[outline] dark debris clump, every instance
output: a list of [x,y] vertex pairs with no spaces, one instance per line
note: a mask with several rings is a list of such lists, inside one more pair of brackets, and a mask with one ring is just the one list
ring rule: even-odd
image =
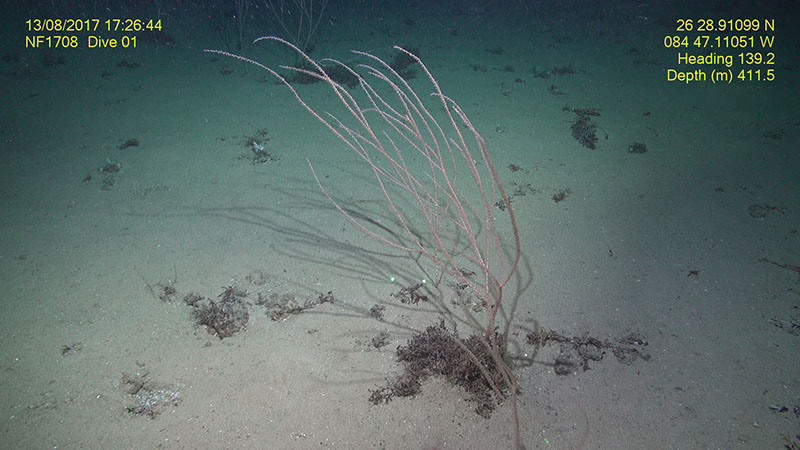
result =
[[[420,392],[422,383],[430,376],[443,376],[448,382],[465,390],[469,395],[469,399],[477,404],[476,412],[487,419],[503,399],[496,396],[493,388],[484,376],[484,372],[492,375],[494,385],[505,392],[507,386],[484,337],[480,335],[473,335],[465,339],[460,338],[455,331],[449,331],[442,320],[437,326],[430,326],[424,331],[413,336],[405,346],[399,346],[396,352],[398,360],[404,363],[405,368],[402,374],[386,386],[371,391],[370,400],[373,404],[386,403],[394,397],[403,397],[414,396]],[[497,348],[504,349],[504,337],[497,333],[495,337]],[[483,369],[477,365],[474,360],[479,361]]]
[[326,303],[333,303],[335,299],[331,291],[324,294],[320,293],[316,299],[307,299],[303,305],[299,305],[294,302],[292,296],[292,301],[278,304],[268,302],[263,304],[271,309],[270,316],[273,321],[283,320],[289,316],[302,313],[319,305]]
[[598,139],[596,134],[597,128],[596,124],[589,118],[585,116],[578,116],[571,126],[572,136],[577,141],[583,146],[589,149],[596,149]]
[[197,324],[206,326],[209,331],[221,339],[232,336],[245,328],[249,318],[248,306],[246,302],[247,292],[234,286],[225,286],[217,301],[191,293],[184,297],[184,302],[194,308],[193,313]]
[[576,373],[579,368],[584,371],[592,369],[589,365],[590,361],[599,361],[603,359],[607,351],[611,351],[618,361],[629,366],[639,359],[647,361],[651,358],[651,354],[647,351],[648,342],[636,333],[629,333],[613,341],[600,339],[589,336],[566,336],[556,331],[544,329],[539,329],[526,335],[528,343],[537,347],[543,347],[550,343],[560,343],[559,353],[554,363],[554,369],[557,375],[567,375]]
[[178,406],[181,401],[180,393],[176,387],[168,385],[159,384],[150,380],[148,371],[141,371],[134,374],[123,374],[120,382],[120,386],[123,391],[130,396],[131,401],[125,409],[130,413],[141,416],[146,416],[153,419],[170,406]]
[[[415,78],[417,72],[411,66],[417,63],[416,59],[404,52],[397,52],[389,64],[389,66],[394,70],[404,79],[409,80]],[[420,56],[420,48],[417,46],[408,46],[403,47],[412,54],[418,57]]]
[[646,153],[648,150],[646,145],[642,143],[638,142],[634,142],[630,144],[629,144],[627,148],[627,152],[629,153],[640,154]]
[[329,67],[325,67],[325,71],[329,77],[341,85],[347,86],[348,88],[352,89],[358,86],[360,79],[349,70],[337,64]]
[[280,157],[272,154],[267,148],[267,143],[269,142],[268,129],[262,128],[257,131],[253,136],[246,136],[242,144],[246,148],[251,152],[239,158],[249,160],[254,164],[262,164],[267,162],[280,160]]
[[370,313],[370,317],[374,318],[380,321],[384,321],[384,316],[385,306],[376,304],[370,308],[369,313]]
[[571,126],[572,136],[577,141],[583,146],[590,149],[596,149],[598,140],[596,133],[598,128],[591,118],[600,116],[599,110],[595,108],[576,108],[565,106],[561,110],[571,112],[576,115],[576,119]]
[[429,299],[427,296],[419,292],[418,291],[425,285],[422,283],[417,283],[415,285],[403,288],[396,293],[389,294],[393,297],[398,299],[401,303],[406,304],[416,304],[420,301],[428,301]]

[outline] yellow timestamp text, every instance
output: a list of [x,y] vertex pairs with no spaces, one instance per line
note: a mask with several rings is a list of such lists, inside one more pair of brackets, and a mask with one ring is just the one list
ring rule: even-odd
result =
[[161,19],[117,18],[104,19],[92,18],[36,18],[26,20],[25,24],[28,32],[41,33],[73,33],[88,32],[92,33],[101,32],[119,32],[126,33],[148,31],[162,31],[162,26]]

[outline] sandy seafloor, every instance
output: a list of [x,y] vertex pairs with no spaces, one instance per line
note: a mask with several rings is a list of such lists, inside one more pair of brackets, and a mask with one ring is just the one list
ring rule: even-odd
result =
[[[408,256],[368,240],[333,208],[316,186],[305,159],[310,159],[332,193],[343,205],[369,214],[382,200],[366,166],[294,102],[290,93],[254,67],[223,59],[215,62],[201,49],[223,47],[217,36],[175,26],[176,45],[145,45],[134,51],[84,49],[64,53],[65,65],[43,67],[39,51],[3,44],[22,61],[0,63],[2,81],[0,187],[0,448],[119,448],[444,449],[511,448],[513,431],[507,402],[488,420],[477,415],[461,391],[436,378],[424,383],[422,395],[373,406],[368,393],[401,371],[393,349],[441,317],[456,321],[461,335],[476,331],[451,302],[452,291],[431,289],[431,302],[409,307],[389,295],[427,275]],[[512,199],[520,226],[524,260],[506,297],[525,449],[721,449],[778,448],[800,431],[800,417],[771,409],[800,404],[800,336],[790,327],[800,319],[800,242],[800,168],[796,42],[780,49],[776,80],[771,84],[681,85],[663,81],[674,55],[660,40],[670,29],[644,17],[566,28],[557,20],[527,22],[476,9],[450,23],[409,9],[413,25],[398,16],[326,23],[314,54],[349,60],[348,49],[363,49],[391,58],[390,45],[419,43],[423,57],[447,94],[460,103],[487,141],[503,182],[526,193]],[[255,293],[293,295],[300,302],[331,290],[337,301],[277,322],[254,309],[246,330],[222,341],[194,323],[191,308],[180,300],[191,292],[214,298],[229,284]],[[539,326],[572,335],[612,339],[634,332],[645,338],[651,359],[622,364],[610,355],[568,376],[553,373],[557,344],[538,351],[525,343],[525,333]],[[154,418],[129,413],[133,400],[121,380],[139,373],[152,385],[179,395]],[[572,139],[568,107],[599,109],[598,149],[588,150]],[[268,129],[267,148],[277,160],[254,165],[243,140]],[[323,109],[335,109],[330,93],[319,84],[300,89]],[[247,45],[244,52],[274,67],[287,59],[281,53]],[[530,70],[569,66],[577,72],[538,79]],[[106,160],[122,164],[111,186],[103,187]],[[154,298],[160,282],[178,290],[172,302]],[[380,332],[388,332],[390,344],[376,350],[368,341]],[[385,305],[385,322],[369,317],[370,306]],[[626,152],[632,142],[646,143],[646,154]],[[431,91],[421,76],[411,82],[421,94]],[[558,204],[550,197],[561,188],[571,194]],[[136,69],[116,66],[122,58],[142,64]],[[131,137],[141,145],[119,149]],[[485,51],[500,46],[502,55]]]

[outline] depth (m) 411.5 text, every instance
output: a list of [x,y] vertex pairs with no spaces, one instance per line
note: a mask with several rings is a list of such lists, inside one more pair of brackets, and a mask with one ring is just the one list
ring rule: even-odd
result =
[[706,70],[702,69],[686,70],[677,70],[669,67],[666,74],[667,82],[677,82],[687,84],[701,82],[710,82],[713,84],[731,84],[735,82],[772,82],[775,78],[774,68],[758,68],[754,69],[746,68],[742,68],[735,72],[731,69],[723,70]]

